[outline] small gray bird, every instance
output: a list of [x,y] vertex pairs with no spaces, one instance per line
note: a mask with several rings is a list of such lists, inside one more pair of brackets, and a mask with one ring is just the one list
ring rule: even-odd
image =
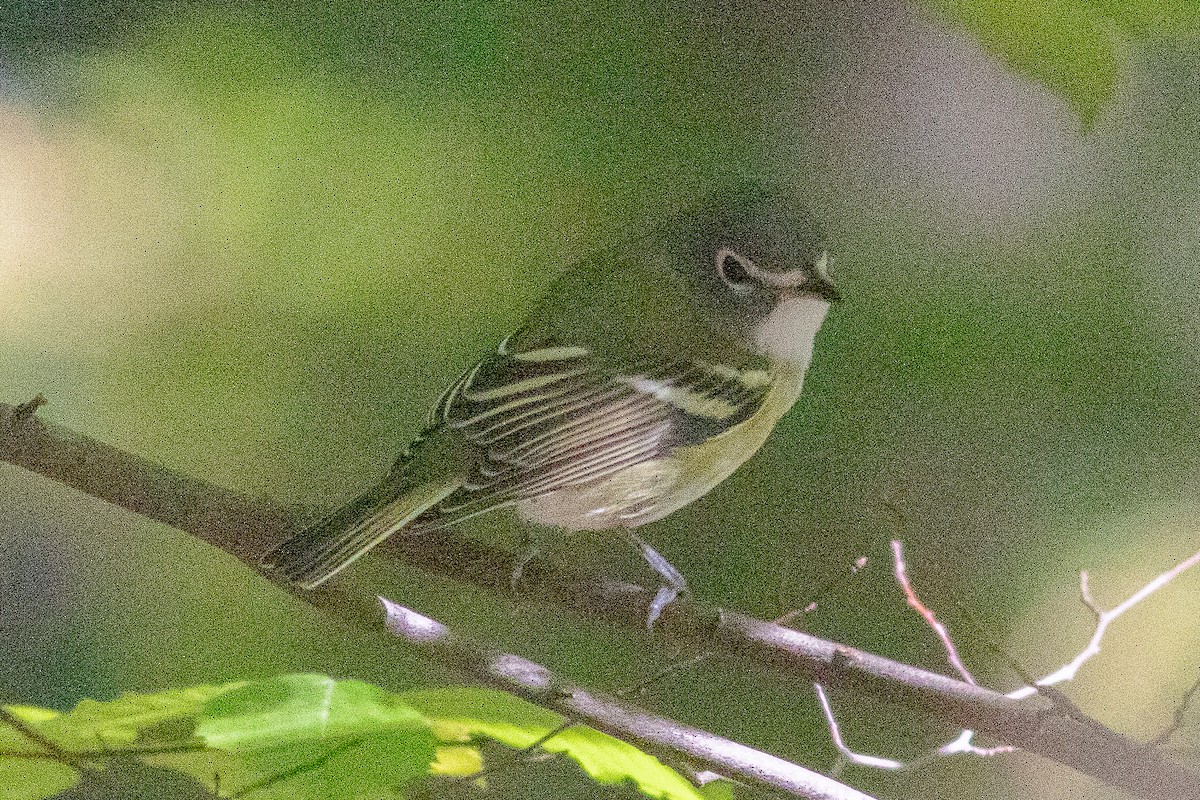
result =
[[621,248],[584,261],[557,279],[522,327],[456,380],[436,403],[425,430],[379,484],[268,552],[263,561],[301,587],[315,588],[395,532],[417,533],[452,525],[498,508],[511,507],[525,521],[566,531],[612,529],[621,532],[665,581],[651,610],[650,624],[686,585],[681,573],[633,531],[702,497],[754,454],[799,395],[816,336],[837,293],[828,274],[829,257],[817,226],[792,198],[754,184],[715,194],[696,210]]

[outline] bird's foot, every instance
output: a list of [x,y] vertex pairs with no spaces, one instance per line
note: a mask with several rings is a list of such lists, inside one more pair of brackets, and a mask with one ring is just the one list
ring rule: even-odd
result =
[[680,587],[664,585],[660,587],[650,605],[646,623],[648,630],[653,630],[654,625],[666,608],[678,598],[680,594],[686,591],[686,586]]
[[681,595],[688,591],[687,582],[681,572],[647,542],[627,529],[624,534],[655,572],[664,580],[664,584],[659,588],[649,607],[647,618],[647,629],[651,630],[665,609]]

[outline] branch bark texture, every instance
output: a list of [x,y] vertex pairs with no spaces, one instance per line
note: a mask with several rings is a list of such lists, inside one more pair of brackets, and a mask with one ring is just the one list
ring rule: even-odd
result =
[[[684,599],[669,606],[662,621],[674,639],[777,677],[791,677],[882,697],[932,715],[953,726],[972,729],[1003,742],[1046,757],[1147,800],[1200,800],[1200,774],[1169,760],[1163,752],[1115,732],[1041,695],[1015,700],[994,691],[710,605]],[[300,522],[292,515],[217,486],[166,469],[134,455],[39,420],[30,404],[14,407],[0,404],[0,458],[109,502],[183,530],[231,554],[259,573],[258,556]],[[597,579],[545,561],[528,564],[523,573],[522,591],[532,597],[642,630],[653,593],[633,584]],[[478,543],[443,532],[417,537],[392,537],[384,552],[418,567],[501,592],[509,592],[514,556]],[[376,598],[352,596],[334,587],[313,592],[292,591],[297,596],[372,629],[381,627]]]
[[379,596],[386,615],[386,625],[392,633],[424,651],[431,659],[466,673],[485,684],[515,694],[626,741],[634,742],[648,751],[687,759],[689,763],[725,775],[736,775],[743,781],[812,800],[873,800],[869,796],[828,777],[741,744],[651,713],[622,700],[570,683],[539,664],[513,654],[500,652],[453,632],[439,622]]

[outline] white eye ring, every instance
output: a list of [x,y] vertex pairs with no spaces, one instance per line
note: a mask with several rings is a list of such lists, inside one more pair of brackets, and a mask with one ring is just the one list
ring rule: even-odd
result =
[[726,284],[735,292],[739,294],[746,294],[753,291],[753,276],[759,272],[758,267],[749,259],[742,256],[730,248],[720,248],[715,255],[715,266],[717,273]]

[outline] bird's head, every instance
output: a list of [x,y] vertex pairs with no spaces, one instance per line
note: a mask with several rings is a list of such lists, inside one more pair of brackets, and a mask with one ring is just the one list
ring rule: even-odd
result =
[[752,183],[715,193],[681,222],[685,250],[675,262],[676,272],[692,290],[701,311],[714,324],[730,332],[754,350],[780,360],[806,364],[811,354],[812,342],[830,306],[840,297],[829,274],[830,258],[821,228],[792,195]]

